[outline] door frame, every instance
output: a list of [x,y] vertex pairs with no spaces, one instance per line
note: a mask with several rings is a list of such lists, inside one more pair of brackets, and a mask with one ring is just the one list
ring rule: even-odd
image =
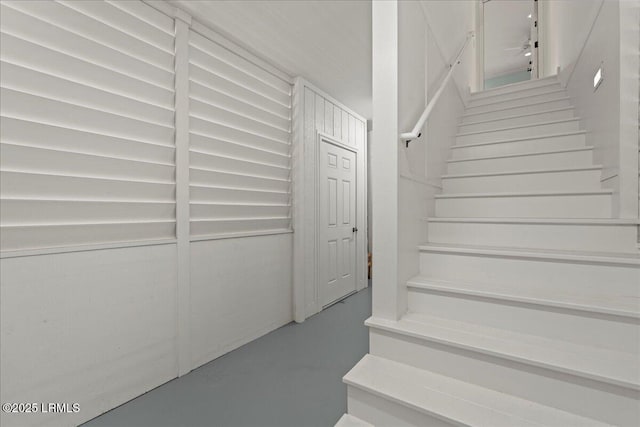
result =
[[[484,33],[485,28],[484,19],[485,0],[477,0],[475,10],[475,41],[476,51],[475,66],[476,86],[475,91],[480,91],[484,90],[485,81],[484,72],[485,65],[484,62],[484,50],[485,46]],[[537,16],[531,18],[537,20],[537,34],[538,48],[532,48],[532,53],[535,53],[537,74],[535,79],[546,77],[544,70],[544,52],[546,41],[546,27],[541,25],[541,19],[545,25],[547,5],[543,2],[536,0],[530,0],[535,3],[534,8],[537,12]]]
[[357,148],[342,143],[333,137],[323,132],[317,132],[317,150],[318,166],[316,169],[316,182],[320,184],[321,169],[322,161],[320,156],[322,144],[330,144],[354,153],[356,170],[355,177],[356,184],[355,219],[355,226],[358,230],[355,234],[356,244],[356,256],[354,260],[354,272],[355,290],[335,300],[325,304],[326,295],[324,283],[326,283],[323,266],[327,262],[326,258],[322,256],[322,249],[325,243],[323,231],[324,224],[319,220],[322,216],[320,211],[323,207],[321,203],[319,186],[316,186],[316,196],[317,216],[318,220],[316,223],[316,249],[318,266],[316,279],[318,299],[318,304],[321,310],[326,308],[338,302],[359,290],[358,285],[359,257],[357,256],[361,248],[360,249],[362,239],[359,234],[359,216],[360,210],[358,206],[359,190],[359,153]]
[[[293,257],[293,321],[300,322],[323,310],[323,301],[320,297],[318,277],[319,265],[318,236],[319,208],[319,191],[318,187],[319,175],[319,138],[325,138],[342,147],[346,147],[356,153],[357,175],[356,192],[357,225],[359,230],[356,248],[356,291],[361,290],[368,286],[367,273],[367,243],[368,239],[367,212],[367,138],[368,132],[366,119],[301,77],[297,77],[294,84],[292,110],[292,173],[291,177],[292,187]],[[360,124],[361,138],[355,138],[355,144],[350,143],[346,138],[333,136],[317,125],[318,118],[316,101],[318,97],[340,109]]]

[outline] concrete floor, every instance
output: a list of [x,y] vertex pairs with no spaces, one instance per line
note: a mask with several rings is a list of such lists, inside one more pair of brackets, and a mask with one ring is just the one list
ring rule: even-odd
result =
[[368,332],[362,322],[371,314],[371,286],[364,290],[338,303],[300,324],[291,323],[219,358],[178,379],[173,380],[84,424],[85,427],[206,427],[332,427],[346,410],[346,387],[341,381],[342,376],[352,368],[368,350]]

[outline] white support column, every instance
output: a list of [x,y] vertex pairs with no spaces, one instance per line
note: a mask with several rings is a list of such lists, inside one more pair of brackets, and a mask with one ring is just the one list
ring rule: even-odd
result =
[[398,285],[398,152],[399,136],[398,113],[398,0],[372,2],[372,38],[373,54],[372,58],[373,104],[373,121],[375,125],[372,136],[371,155],[371,184],[373,235],[374,244],[373,249],[373,316],[396,320],[402,313]]
[[304,223],[305,203],[305,181],[304,112],[304,82],[297,77],[293,89],[292,112],[292,202],[293,213],[292,217],[294,230],[293,243],[293,316],[295,322],[300,323],[306,319],[305,284],[306,270],[305,250],[306,228]]
[[192,367],[191,355],[190,330],[190,226],[189,201],[189,63],[188,55],[189,51],[189,27],[191,23],[191,16],[176,8],[175,25],[175,133],[176,156],[176,227],[178,268],[177,301],[177,318],[178,376],[184,375],[190,371]]
[[640,0],[627,0],[619,2],[620,24],[620,135],[619,160],[619,204],[617,208],[620,218],[638,218],[639,214],[638,197],[639,192],[638,183],[638,152],[639,146],[638,117],[640,53],[638,44],[640,37],[638,23],[640,19]]

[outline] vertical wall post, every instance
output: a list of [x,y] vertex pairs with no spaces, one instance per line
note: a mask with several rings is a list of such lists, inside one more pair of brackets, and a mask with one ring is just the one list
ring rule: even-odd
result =
[[292,192],[292,216],[294,233],[293,238],[293,318],[295,322],[300,323],[304,321],[306,317],[305,281],[306,274],[305,245],[306,234],[304,221],[305,217],[305,161],[304,118],[304,82],[298,77],[294,84],[292,102]]
[[189,205],[189,62],[188,54],[189,50],[189,28],[191,24],[191,16],[176,8],[175,23],[175,110],[176,188],[176,207],[177,271],[178,278],[177,289],[177,335],[178,357],[178,377],[190,372],[192,365],[191,357],[190,328],[190,228]]
[[373,121],[375,125],[372,136],[371,153],[371,181],[373,247],[373,316],[395,320],[401,315],[398,284],[398,164],[399,129],[398,122],[398,0],[372,1],[372,43]]

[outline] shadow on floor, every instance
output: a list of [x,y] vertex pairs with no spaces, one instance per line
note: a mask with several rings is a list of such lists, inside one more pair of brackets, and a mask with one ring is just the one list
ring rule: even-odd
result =
[[341,381],[342,376],[352,368],[369,349],[368,331],[362,322],[371,315],[371,286],[364,290],[332,306],[301,324],[290,323],[207,364],[178,379],[173,380],[86,423],[83,427],[211,427],[332,427],[346,410],[346,387]]

